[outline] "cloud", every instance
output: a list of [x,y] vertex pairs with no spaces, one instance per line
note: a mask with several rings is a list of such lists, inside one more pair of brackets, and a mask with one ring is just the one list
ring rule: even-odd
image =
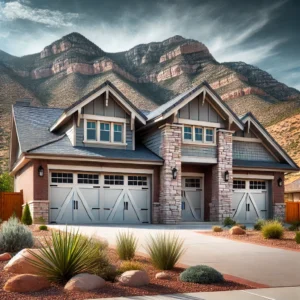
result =
[[43,24],[49,27],[70,27],[74,25],[73,22],[74,19],[78,18],[79,15],[76,13],[63,13],[59,11],[55,10],[43,9],[33,8],[29,6],[30,2],[25,0],[21,1],[17,1],[5,3],[0,4],[0,21],[5,22],[13,21],[18,20],[25,20],[37,23]]

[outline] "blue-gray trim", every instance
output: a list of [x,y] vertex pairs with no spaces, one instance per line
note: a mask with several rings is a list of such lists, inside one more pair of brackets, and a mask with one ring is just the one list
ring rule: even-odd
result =
[[234,159],[233,162],[233,167],[237,167],[254,168],[261,168],[262,170],[267,169],[272,169],[287,170],[285,171],[291,170],[295,170],[295,168],[288,164],[281,163],[277,162],[268,162],[258,161],[238,160]]

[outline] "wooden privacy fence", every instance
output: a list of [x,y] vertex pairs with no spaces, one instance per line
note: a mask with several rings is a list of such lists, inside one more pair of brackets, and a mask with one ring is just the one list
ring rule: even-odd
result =
[[22,215],[23,196],[23,192],[22,191],[20,192],[12,192],[14,193],[6,192],[0,192],[0,219],[3,221],[7,220],[11,217],[14,212],[19,219],[20,219]]
[[286,222],[291,223],[289,222],[300,221],[300,202],[286,202]]

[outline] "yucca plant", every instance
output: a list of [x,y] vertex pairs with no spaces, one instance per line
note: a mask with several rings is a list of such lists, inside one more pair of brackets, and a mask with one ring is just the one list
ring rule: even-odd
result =
[[145,248],[146,251],[150,257],[153,265],[158,269],[163,270],[169,270],[173,269],[175,265],[183,254],[185,250],[183,247],[184,240],[179,238],[179,236],[175,234],[160,233],[155,236],[150,235],[147,241]]
[[134,235],[132,232],[120,232],[117,234],[116,241],[116,249],[120,259],[123,260],[131,260],[134,258],[137,246],[138,240]]
[[91,238],[87,238],[83,236],[77,231],[66,232],[56,231],[52,231],[52,240],[45,238],[45,244],[40,249],[40,254],[29,250],[30,254],[35,258],[35,260],[27,258],[28,261],[39,270],[39,273],[47,278],[51,281],[59,283],[65,283],[74,276],[81,273],[97,273],[103,257],[100,253],[102,248],[101,243]]

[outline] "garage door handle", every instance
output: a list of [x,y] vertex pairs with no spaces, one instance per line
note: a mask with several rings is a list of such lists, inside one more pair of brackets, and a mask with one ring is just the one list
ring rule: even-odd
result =
[[124,210],[128,210],[128,202],[124,202]]

